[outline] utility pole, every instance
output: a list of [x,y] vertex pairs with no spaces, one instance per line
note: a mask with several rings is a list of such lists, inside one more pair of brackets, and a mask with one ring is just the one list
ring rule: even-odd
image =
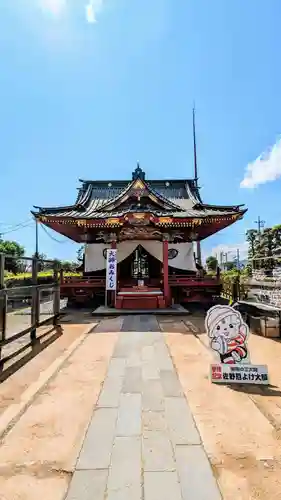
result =
[[258,220],[254,222],[256,223],[255,224],[259,225],[258,226],[258,231],[259,235],[260,235],[262,227],[263,229],[264,227],[265,221],[263,220],[261,220],[260,216],[258,216]]
[[[198,175],[197,160],[197,156],[196,135],[195,114],[195,104],[193,107],[193,115],[192,113],[193,119],[193,140],[194,160],[194,179],[196,188],[198,189]],[[199,240],[196,243],[196,247],[197,261],[200,266],[202,266],[202,265],[201,244]]]
[[237,268],[239,271],[240,267],[240,251],[238,247],[237,249]]
[[225,259],[224,270],[227,271],[227,267],[228,257],[228,252],[225,252],[224,255]]

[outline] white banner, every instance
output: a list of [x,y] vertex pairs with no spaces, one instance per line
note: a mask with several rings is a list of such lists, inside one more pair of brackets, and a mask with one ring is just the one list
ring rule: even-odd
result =
[[[110,244],[95,243],[93,244],[87,244],[85,250],[85,272],[93,272],[106,269],[106,252],[109,247],[110,249]],[[126,242],[117,243],[117,259],[118,263],[126,259],[138,246],[139,242],[124,241]]]
[[117,250],[115,249],[107,249],[106,268],[106,290],[116,290],[117,278]]
[[268,370],[267,365],[262,365],[230,364],[211,364],[211,381],[214,383],[222,383],[229,384],[233,383],[263,385],[269,385]]
[[[193,247],[192,243],[169,243],[168,265],[172,267],[184,270],[192,271],[196,271],[193,252]],[[140,245],[150,254],[161,262],[163,261],[163,243],[159,241],[148,241],[147,240],[131,241],[118,242],[117,245],[118,250],[117,257],[118,263],[120,263],[133,253],[136,248]],[[85,272],[93,272],[105,269],[106,267],[106,251],[110,246],[109,244],[96,243],[92,244],[87,244],[85,247]]]

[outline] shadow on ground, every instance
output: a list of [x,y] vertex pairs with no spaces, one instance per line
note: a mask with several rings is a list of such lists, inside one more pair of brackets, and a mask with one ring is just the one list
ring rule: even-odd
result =
[[[59,326],[50,326],[50,328],[45,332],[37,337],[35,341],[30,342],[16,350],[1,360],[0,367],[0,384],[6,380],[15,373],[32,359],[45,349],[55,341],[63,334],[63,329]],[[18,357],[28,349],[30,350],[21,357]]]
[[279,397],[281,396],[281,392],[278,387],[271,385],[266,386],[244,385],[245,386],[238,384],[240,385],[228,385],[229,388],[234,391],[239,392],[240,392],[251,395],[267,396],[274,397]]
[[94,310],[91,308],[80,308],[78,309],[66,308],[61,318],[61,324],[88,324],[96,322],[100,320],[97,318],[93,318],[92,311]]

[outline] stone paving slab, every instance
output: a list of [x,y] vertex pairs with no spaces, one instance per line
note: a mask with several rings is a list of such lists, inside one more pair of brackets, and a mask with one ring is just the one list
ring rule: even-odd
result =
[[[120,332],[99,399],[83,444],[67,499],[68,500],[218,500],[220,495],[191,412],[186,400],[162,333],[158,331],[149,331],[154,322],[144,316],[140,318],[128,317],[132,328],[141,325],[144,332],[140,330]],[[94,491],[89,497],[89,489]]]
[[95,411],[84,441],[77,465],[77,470],[88,469],[105,469],[109,467],[112,447],[115,434],[115,430],[117,417],[117,409],[109,408],[101,408]]
[[142,390],[142,372],[141,367],[128,367],[130,368],[126,368],[124,378],[122,389],[123,394],[124,393],[138,393],[140,394]]
[[143,463],[144,471],[171,471],[176,470],[176,466],[173,453],[172,445],[167,431],[151,431],[143,430]]
[[155,315],[142,315],[134,314],[136,315],[128,316],[124,317],[124,321],[123,322],[121,331],[128,332],[132,331],[145,332],[149,331],[154,332],[160,331],[159,325]]
[[164,411],[165,407],[164,406],[164,398],[163,389],[160,380],[149,380],[143,381],[142,392],[142,407],[143,411]]
[[141,435],[141,394],[121,394],[120,403],[118,414],[116,433],[117,436],[132,436]]
[[179,380],[175,371],[167,370],[161,370],[160,373],[160,377],[163,389],[163,393],[165,397],[182,397],[183,395],[183,391],[180,384]]
[[108,470],[82,470],[80,471],[75,471],[71,483],[70,487],[65,500],[104,500],[108,476]]
[[123,381],[123,377],[111,376],[107,376],[104,383],[102,392],[101,393],[97,405],[98,407],[102,407],[117,408],[119,405],[120,398]]
[[109,365],[107,376],[108,378],[115,377],[124,377],[125,373],[126,365],[126,359],[124,358],[112,358]]
[[202,446],[177,446],[175,451],[178,472],[181,485],[183,500],[221,500],[221,496],[211,469],[208,459]]
[[171,397],[169,398],[165,398],[165,414],[167,421],[171,434],[171,438],[173,446],[180,445],[199,445],[201,442],[200,436],[196,428],[195,423],[190,410],[184,397],[180,398]]
[[108,480],[106,500],[142,500],[141,473],[142,468],[141,463],[141,441],[140,437],[117,437],[114,444],[112,452],[112,457]]
[[[144,472],[144,490],[145,500],[182,500],[180,484],[179,483],[177,473],[176,471],[172,471],[168,472]],[[193,500],[198,500],[194,495]]]

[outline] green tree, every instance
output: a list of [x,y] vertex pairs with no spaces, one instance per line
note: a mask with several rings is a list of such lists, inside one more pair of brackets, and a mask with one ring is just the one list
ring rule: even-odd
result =
[[229,261],[225,263],[224,262],[224,266],[226,271],[230,271],[236,269],[237,267],[237,265],[235,261]]
[[254,258],[257,257],[258,235],[258,231],[254,229],[253,229],[246,231],[246,239],[248,243],[248,264],[251,269],[257,269],[259,264],[258,265],[259,260],[255,261]]
[[[48,258],[47,257],[46,254],[42,253],[38,253],[37,257],[38,261],[38,268],[37,268],[39,272],[42,271],[47,270],[49,266],[48,265],[49,263],[44,261]],[[32,256],[33,260],[36,256],[36,253],[35,252]]]
[[206,263],[208,271],[216,271],[217,267],[218,267],[218,263],[217,259],[213,256],[209,256],[206,260]]
[[78,262],[82,263],[83,262],[84,254],[84,245],[81,245],[77,251],[77,258]]
[[10,257],[5,257],[5,270],[9,272],[13,272],[15,274],[20,271],[22,266],[22,262],[20,259],[24,256],[25,250],[23,246],[14,241],[8,241],[0,241],[0,252]]
[[61,267],[64,271],[68,272],[72,272],[75,271],[78,266],[78,264],[74,262],[68,261],[62,261],[61,263]]

